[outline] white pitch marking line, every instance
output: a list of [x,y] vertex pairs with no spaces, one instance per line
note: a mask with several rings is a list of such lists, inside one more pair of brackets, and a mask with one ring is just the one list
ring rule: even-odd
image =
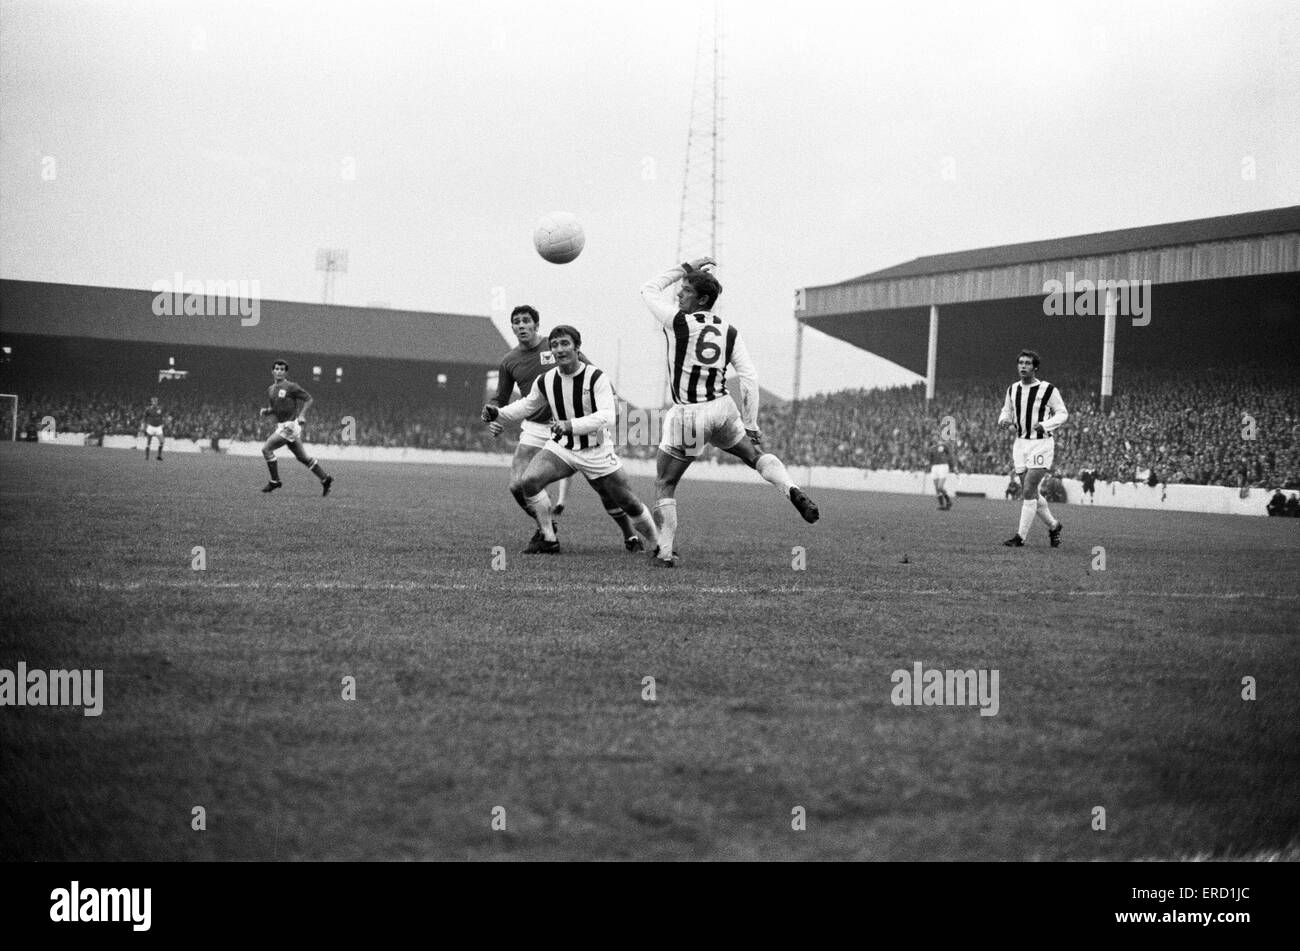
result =
[[[137,591],[163,588],[190,590],[260,590],[419,591],[482,591],[496,586],[487,581],[477,584],[454,582],[376,582],[320,581],[311,582],[201,581],[98,582],[75,578],[73,585],[107,591]],[[715,594],[815,594],[834,593],[864,596],[950,596],[963,594],[949,589],[854,588],[844,587],[775,587],[710,586],[692,588],[697,592]],[[1035,591],[1039,597],[1135,597],[1193,600],[1226,600],[1255,599],[1275,601],[1300,601],[1300,595],[1269,594],[1254,592],[1225,592],[1221,593],[1132,590],[1099,591],[1095,590]],[[595,593],[658,593],[673,589],[663,586],[600,584],[580,588]],[[509,591],[527,594],[555,594],[555,585],[510,585]],[[981,589],[964,592],[971,595],[1002,597],[1023,597],[1024,589],[1009,590]]]

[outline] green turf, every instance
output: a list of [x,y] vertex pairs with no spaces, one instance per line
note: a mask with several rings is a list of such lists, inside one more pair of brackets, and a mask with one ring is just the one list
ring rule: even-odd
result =
[[[810,527],[768,486],[685,482],[680,492],[682,567],[664,572],[623,551],[593,492],[575,484],[561,528],[561,557],[519,555],[532,529],[505,492],[505,470],[330,463],[339,481],[328,500],[296,462],[282,460],[283,491],[260,495],[266,472],[257,458],[172,455],[161,464],[124,451],[5,444],[0,450],[2,577],[0,667],[103,668],[104,715],[48,707],[0,708],[0,830],[3,858],[28,860],[585,858],[1104,859],[1244,856],[1293,848],[1300,837],[1299,522],[1060,506],[1066,543],[1052,551],[1039,524],[1024,550],[999,546],[1014,530],[1018,504],[962,499],[947,513],[925,497],[816,491],[824,520]],[[920,660],[927,668],[999,669],[1001,709],[893,706],[890,673]],[[1258,700],[1241,700],[1242,677],[1257,678]],[[193,806],[206,808],[207,831],[191,830]],[[806,547],[807,570],[791,570],[793,546]],[[1106,547],[1106,571],[1091,571],[1094,545]],[[343,676],[356,677],[357,700],[341,699]],[[807,810],[807,831],[791,830],[793,807]],[[193,546],[205,547],[207,570],[191,570]],[[641,700],[644,676],[656,678],[656,701]],[[1107,830],[1091,829],[1093,807],[1106,808]],[[492,570],[494,545],[507,550],[507,570]],[[490,828],[495,806],[505,808],[506,831]],[[642,499],[652,497],[649,480],[632,480]]]

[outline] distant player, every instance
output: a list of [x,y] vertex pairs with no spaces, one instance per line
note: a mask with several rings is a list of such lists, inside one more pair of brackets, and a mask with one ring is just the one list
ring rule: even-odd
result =
[[1285,517],[1286,509],[1287,498],[1279,487],[1266,505],[1266,511],[1269,517]]
[[1095,503],[1095,493],[1096,471],[1089,466],[1086,466],[1080,470],[1078,477],[1082,485],[1082,493],[1088,496],[1090,504]]
[[946,479],[954,467],[950,450],[943,442],[935,444],[930,453],[930,459],[931,465],[930,474],[933,480],[938,500],[938,509],[943,510],[951,509],[952,501],[944,487]]
[[538,522],[541,540],[525,549],[525,553],[558,553],[560,549],[552,518],[552,504],[545,490],[549,484],[580,472],[609,505],[617,505],[644,540],[654,550],[659,546],[655,524],[647,508],[633,495],[622,465],[614,451],[608,430],[615,422],[616,409],[614,391],[603,372],[579,359],[581,336],[575,328],[561,324],[549,332],[549,347],[557,365],[537,378],[525,397],[501,408],[490,403],[482,410],[489,421],[502,420],[517,422],[532,418],[542,406],[548,406],[552,417],[549,427],[550,437],[532,457],[521,477],[512,478],[510,491],[529,505]]
[[1052,384],[1038,379],[1036,373],[1041,361],[1038,354],[1030,350],[1021,350],[1017,362],[1020,379],[1007,388],[999,424],[1013,430],[1017,437],[1013,445],[1013,464],[1017,474],[1025,474],[1023,481],[1024,490],[1018,533],[1003,544],[1009,547],[1022,547],[1036,515],[1047,526],[1051,547],[1060,547],[1062,524],[1052,516],[1046,501],[1039,492],[1040,483],[1053,465],[1054,447],[1053,434],[1069,417],[1060,394]]
[[274,415],[277,424],[275,430],[262,447],[262,454],[269,470],[270,480],[262,491],[268,493],[283,487],[279,477],[275,451],[286,444],[294,456],[321,480],[323,497],[329,495],[333,480],[323,469],[315,459],[308,456],[302,444],[302,430],[307,412],[313,404],[313,399],[307,391],[287,378],[288,363],[278,359],[273,365],[272,373],[274,382],[268,389],[269,405],[260,409],[260,415]]
[[[511,313],[511,327],[520,343],[503,357],[499,369],[496,395],[485,404],[481,417],[495,435],[501,435],[504,426],[488,416],[489,407],[500,408],[508,403],[517,384],[521,398],[529,394],[536,380],[544,373],[556,366],[556,361],[547,340],[538,334],[540,319],[537,310],[530,305],[519,305]],[[523,510],[536,521],[536,516],[517,487],[522,485],[522,477],[533,457],[552,437],[549,425],[552,420],[550,405],[542,405],[537,411],[520,421],[521,433],[512,461],[511,478],[512,494]],[[606,499],[605,510],[619,527],[625,548],[630,551],[642,551],[642,543],[628,517],[618,505]],[[558,481],[558,488],[551,514],[556,517],[564,510],[570,479]],[[540,525],[528,545],[536,546],[543,537]]]
[[149,459],[152,440],[156,437],[158,441],[156,459],[161,462],[164,438],[164,428],[166,417],[159,403],[158,397],[151,397],[149,406],[145,409],[140,427],[140,434],[145,436],[146,444],[144,452],[146,460]]
[[[667,415],[657,456],[656,501],[655,518],[660,530],[660,564],[671,568],[677,524],[675,489],[692,462],[709,443],[741,459],[789,499],[807,523],[818,521],[818,507],[792,482],[780,458],[763,450],[757,422],[759,392],[756,369],[735,326],[712,310],[722,290],[717,278],[703,268],[716,262],[704,257],[672,268],[641,286],[642,298],[661,325],[666,340],[670,388],[673,404]],[[726,369],[729,363],[739,374],[741,411],[726,390]],[[675,294],[668,289],[681,282]]]

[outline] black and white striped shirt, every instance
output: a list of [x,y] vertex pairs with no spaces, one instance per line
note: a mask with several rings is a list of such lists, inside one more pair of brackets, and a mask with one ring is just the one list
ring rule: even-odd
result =
[[1068,413],[1060,394],[1053,384],[1039,380],[1029,384],[1018,381],[1008,387],[999,423],[1015,422],[1018,438],[1036,438],[1036,428],[1040,423],[1048,436],[1068,419]]
[[573,434],[555,435],[551,438],[566,449],[577,450],[594,448],[609,444],[607,428],[614,425],[616,417],[615,395],[612,387],[601,370],[581,362],[575,374],[567,376],[557,367],[538,377],[528,395],[501,408],[499,414],[501,419],[516,422],[529,418],[541,408],[549,405],[553,420],[572,420]]
[[737,328],[724,317],[707,310],[688,314],[678,308],[674,294],[665,292],[685,275],[682,267],[675,267],[641,286],[642,297],[660,324],[665,339],[671,399],[677,404],[694,404],[707,402],[727,395],[726,378],[728,365],[735,367],[740,383],[740,397],[737,401],[745,428],[757,429],[758,401],[757,372]]

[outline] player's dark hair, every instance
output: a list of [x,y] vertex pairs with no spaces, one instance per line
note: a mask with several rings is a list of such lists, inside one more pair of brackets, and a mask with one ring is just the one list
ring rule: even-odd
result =
[[1021,357],[1027,356],[1032,359],[1034,368],[1038,369],[1040,365],[1040,357],[1035,351],[1024,349],[1018,354],[1018,359]]
[[514,317],[519,314],[526,314],[530,315],[535,326],[536,327],[540,325],[540,318],[537,310],[530,305],[519,305],[514,308],[510,315],[512,322]]
[[682,281],[694,290],[703,309],[712,309],[722,291],[722,286],[714,275],[706,271],[696,270],[685,275]]
[[282,359],[277,359],[273,364],[273,369],[282,365],[287,373],[289,367],[288,362]]
[[572,341],[576,350],[581,347],[581,335],[574,327],[567,325],[558,325],[549,332],[548,339],[548,343],[560,336],[568,336]]

